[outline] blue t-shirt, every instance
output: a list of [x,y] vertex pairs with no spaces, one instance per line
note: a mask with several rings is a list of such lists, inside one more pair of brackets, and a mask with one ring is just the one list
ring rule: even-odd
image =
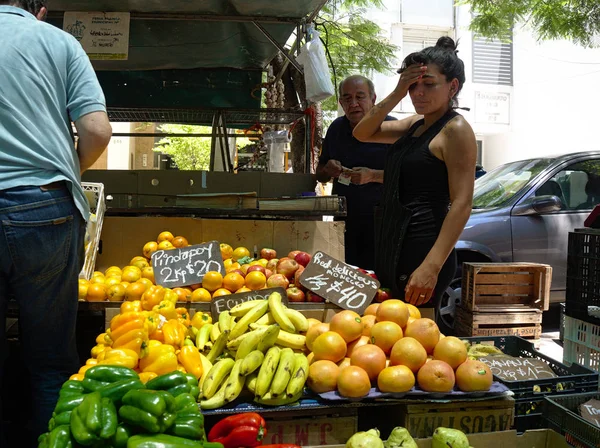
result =
[[88,57],[81,46],[74,37],[51,25],[37,20],[33,15],[20,8],[2,5],[0,11],[0,190],[23,186],[39,186],[61,180],[67,181],[77,206],[86,221],[89,215],[89,205],[81,186],[80,167],[71,132],[71,122],[91,112],[106,111],[105,98]]
[[[342,116],[333,121],[327,131],[323,144],[322,152],[319,159],[319,164],[325,164],[331,159],[340,161],[343,167],[347,168],[364,167],[377,170],[384,170],[386,152],[390,145],[386,144],[360,142],[352,136],[352,128],[346,116]],[[383,190],[383,183],[369,183],[361,185],[351,184],[347,186],[334,180],[332,193],[341,196],[346,196],[348,216],[367,215],[373,215],[375,206],[380,202]],[[396,119],[387,115],[386,121]]]

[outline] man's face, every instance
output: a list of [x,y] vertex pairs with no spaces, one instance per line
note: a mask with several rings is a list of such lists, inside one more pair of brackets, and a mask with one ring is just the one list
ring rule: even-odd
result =
[[374,105],[375,97],[369,90],[368,84],[362,80],[359,79],[355,80],[347,80],[342,86],[342,90],[339,102],[352,126],[356,125]]

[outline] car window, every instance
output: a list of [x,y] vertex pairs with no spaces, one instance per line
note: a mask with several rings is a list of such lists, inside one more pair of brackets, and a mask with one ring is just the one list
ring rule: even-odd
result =
[[556,196],[562,201],[562,211],[585,210],[591,210],[596,205],[600,203],[600,160],[587,160],[589,161],[579,162],[571,165],[559,172],[536,190],[535,195],[538,196],[551,195]]

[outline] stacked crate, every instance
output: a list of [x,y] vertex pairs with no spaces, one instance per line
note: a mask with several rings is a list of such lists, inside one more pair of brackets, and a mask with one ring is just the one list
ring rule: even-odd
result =
[[539,338],[541,333],[542,312],[548,310],[552,269],[549,265],[533,263],[463,263],[462,299],[455,316],[455,330],[458,336],[515,336]]

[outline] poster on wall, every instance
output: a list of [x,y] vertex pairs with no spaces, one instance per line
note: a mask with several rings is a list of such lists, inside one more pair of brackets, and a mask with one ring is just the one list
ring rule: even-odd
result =
[[79,41],[91,60],[128,60],[130,24],[130,13],[122,12],[64,12],[63,30],[71,34]]

